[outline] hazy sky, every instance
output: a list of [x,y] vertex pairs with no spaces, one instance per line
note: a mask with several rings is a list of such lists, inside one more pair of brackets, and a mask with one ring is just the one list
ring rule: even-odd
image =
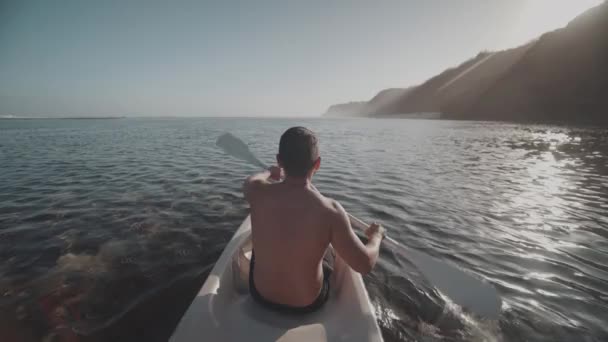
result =
[[0,0],[0,115],[59,116],[89,115],[238,116],[260,115],[303,116],[320,114],[331,104],[356,100],[367,100],[381,89],[414,85],[485,50],[503,49],[520,45],[546,31],[561,27],[578,14],[602,0],[515,0],[315,1],[172,1],[90,0],[58,1]]

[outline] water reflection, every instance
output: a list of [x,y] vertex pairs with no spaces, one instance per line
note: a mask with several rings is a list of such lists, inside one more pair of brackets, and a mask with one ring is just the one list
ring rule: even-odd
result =
[[401,243],[454,263],[493,282],[503,296],[503,315],[498,322],[486,322],[459,311],[429,285],[404,257],[384,249],[381,262],[373,274],[364,278],[386,340],[525,340],[536,341],[608,339],[604,319],[608,303],[608,132],[602,129],[492,123],[409,120],[263,120],[177,119],[173,120],[125,120],[121,122],[21,122],[0,127],[2,177],[0,181],[0,330],[0,340],[38,340],[80,331],[80,340],[106,341],[165,340],[247,211],[239,191],[241,180],[254,169],[227,157],[213,146],[218,135],[228,130],[252,143],[252,149],[266,161],[274,160],[277,138],[286,127],[298,124],[309,126],[320,135],[323,165],[316,181],[319,189],[365,220],[381,220]]

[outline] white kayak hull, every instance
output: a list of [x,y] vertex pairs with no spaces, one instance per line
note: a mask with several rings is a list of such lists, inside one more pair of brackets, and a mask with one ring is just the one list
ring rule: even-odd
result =
[[314,313],[303,315],[283,315],[269,310],[259,305],[251,298],[246,290],[246,277],[236,260],[235,255],[243,254],[243,247],[250,241],[251,229],[250,217],[247,217],[226,247],[194,300],[180,321],[170,340],[174,342],[217,341],[272,341],[291,342],[314,341],[344,341],[381,342],[382,338],[375,315],[361,276],[348,267],[338,257],[332,278],[330,298],[320,310]]

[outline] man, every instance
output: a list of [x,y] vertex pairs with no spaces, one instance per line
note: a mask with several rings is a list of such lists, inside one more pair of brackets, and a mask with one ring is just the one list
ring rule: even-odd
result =
[[[305,313],[314,311],[322,306],[329,296],[329,282],[330,268],[323,266],[323,258],[330,243],[341,258],[356,271],[364,274],[371,271],[377,260],[381,241],[385,230],[377,224],[372,224],[367,230],[368,242],[365,246],[354,233],[347,214],[339,203],[320,194],[312,184],[311,179],[320,166],[321,160],[316,138],[313,132],[303,127],[292,127],[281,136],[277,158],[278,166],[273,166],[267,171],[248,177],[244,184],[244,194],[251,207],[253,250],[250,272],[250,291],[253,298],[265,306],[284,312]],[[271,182],[280,180],[282,169],[286,175],[282,182]]]

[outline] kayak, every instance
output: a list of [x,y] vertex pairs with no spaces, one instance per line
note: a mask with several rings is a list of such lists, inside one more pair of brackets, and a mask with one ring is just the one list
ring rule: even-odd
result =
[[287,315],[272,311],[260,305],[251,298],[248,291],[248,273],[252,247],[251,238],[251,221],[249,215],[243,222],[226,247],[197,295],[178,324],[170,340],[172,342],[214,341],[272,341],[291,342],[314,341],[346,341],[379,342],[383,341],[373,307],[360,274],[354,271],[337,256],[330,282],[330,297],[323,307],[314,313],[299,315]]

